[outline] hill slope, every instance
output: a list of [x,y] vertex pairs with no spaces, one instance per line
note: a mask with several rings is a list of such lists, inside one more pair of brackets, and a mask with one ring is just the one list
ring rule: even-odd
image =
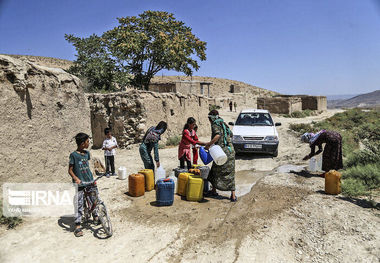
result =
[[379,106],[380,104],[380,90],[377,90],[372,92],[359,95],[349,99],[345,100],[337,100],[329,101],[328,103],[328,107],[331,108],[341,108],[368,107],[372,107]]

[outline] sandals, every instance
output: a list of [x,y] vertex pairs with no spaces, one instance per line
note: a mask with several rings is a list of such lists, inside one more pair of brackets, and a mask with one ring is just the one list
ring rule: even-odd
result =
[[237,202],[237,197],[235,196],[234,200],[231,195],[230,197],[230,201],[233,202]]
[[75,237],[79,237],[83,236],[83,233],[82,228],[76,228],[74,231],[74,233]]

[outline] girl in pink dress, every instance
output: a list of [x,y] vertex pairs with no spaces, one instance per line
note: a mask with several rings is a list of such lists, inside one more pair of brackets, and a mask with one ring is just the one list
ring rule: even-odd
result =
[[183,169],[185,168],[185,162],[186,160],[187,169],[191,169],[191,151],[192,153],[191,145],[195,145],[197,144],[202,145],[206,145],[206,143],[202,142],[199,141],[194,130],[195,124],[196,126],[196,121],[193,117],[189,117],[185,125],[183,130],[181,142],[180,141],[178,152],[178,158],[180,161],[180,168]]

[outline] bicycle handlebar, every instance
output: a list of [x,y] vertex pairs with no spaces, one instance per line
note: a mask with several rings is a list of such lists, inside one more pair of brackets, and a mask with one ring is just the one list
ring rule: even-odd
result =
[[83,186],[89,186],[93,184],[99,179],[103,177],[103,175],[98,176],[95,180],[94,180],[90,182],[87,182],[81,181],[80,185]]

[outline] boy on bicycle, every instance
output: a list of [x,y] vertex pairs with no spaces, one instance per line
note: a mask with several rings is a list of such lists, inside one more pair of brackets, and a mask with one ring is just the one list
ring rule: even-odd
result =
[[[76,227],[74,233],[75,236],[78,237],[83,236],[83,232],[81,228],[81,222],[83,214],[84,198],[84,187],[81,182],[92,182],[94,179],[91,171],[89,165],[90,155],[89,151],[84,150],[89,147],[89,135],[82,133],[78,133],[75,137],[76,142],[77,146],[77,150],[71,153],[69,159],[69,165],[68,174],[72,177],[72,181],[78,185],[77,204],[77,209],[75,217],[75,223]],[[95,214],[93,214],[95,222],[98,222],[98,216]]]

